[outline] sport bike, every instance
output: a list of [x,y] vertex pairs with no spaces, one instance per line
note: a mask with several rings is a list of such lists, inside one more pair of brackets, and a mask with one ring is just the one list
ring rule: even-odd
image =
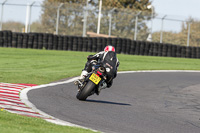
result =
[[96,93],[98,95],[103,85],[105,85],[105,83],[111,81],[113,79],[115,71],[115,67],[114,69],[108,62],[105,62],[101,63],[97,63],[93,64],[92,69],[92,71],[81,81],[79,81],[78,90],[77,96],[76,94],[77,99],[85,101],[87,98],[88,97]]

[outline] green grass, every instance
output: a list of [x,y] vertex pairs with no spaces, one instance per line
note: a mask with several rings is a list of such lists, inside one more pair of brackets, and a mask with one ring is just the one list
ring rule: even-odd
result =
[[45,120],[37,118],[27,117],[10,113],[6,111],[0,111],[0,132],[3,133],[94,133],[90,130],[84,129],[79,128],[71,127],[56,125],[52,123],[46,122]]
[[[82,52],[62,51],[34,50],[30,49],[0,48],[0,82],[15,83],[44,84],[63,79],[71,77],[80,75],[81,71],[84,67],[86,60],[87,55],[95,53]],[[200,70],[200,59],[171,58],[161,57],[140,56],[130,55],[126,55],[120,54],[118,56],[120,63],[119,71],[123,71],[136,70],[134,71],[143,70]],[[49,133],[60,133],[64,132],[75,133],[88,133],[92,131],[82,129],[69,127],[65,126],[61,126],[49,123],[41,119],[31,118],[9,113],[5,111],[0,111],[0,132],[4,133],[38,133],[42,132]]]
[[[87,55],[95,53],[82,52],[62,51],[35,50],[31,49],[0,48],[0,82],[19,83],[44,84],[66,78],[80,75],[81,71],[84,67],[86,60]],[[119,71],[136,70],[195,70],[200,70],[200,60],[198,59],[173,58],[159,57],[143,56],[127,55],[122,54],[118,56],[120,63]]]

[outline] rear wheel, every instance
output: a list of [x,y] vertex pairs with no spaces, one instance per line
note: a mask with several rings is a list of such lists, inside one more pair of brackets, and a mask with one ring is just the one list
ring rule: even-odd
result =
[[86,100],[88,96],[90,96],[91,93],[96,86],[92,81],[88,81],[84,88],[79,91],[76,96],[77,98],[78,99],[84,101]]

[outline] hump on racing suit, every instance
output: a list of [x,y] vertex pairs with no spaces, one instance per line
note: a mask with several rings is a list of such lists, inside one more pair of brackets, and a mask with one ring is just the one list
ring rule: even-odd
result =
[[111,80],[116,77],[117,70],[117,66],[118,60],[115,52],[111,51],[109,51],[105,53],[101,61],[101,62],[106,69],[106,73],[107,73],[109,79]]

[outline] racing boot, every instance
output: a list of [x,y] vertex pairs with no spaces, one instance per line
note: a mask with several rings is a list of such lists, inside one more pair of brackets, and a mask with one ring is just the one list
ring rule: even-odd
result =
[[74,83],[75,85],[79,85],[81,81],[82,82],[83,82],[88,73],[86,70],[83,70],[80,77],[78,78],[80,79],[75,80]]
[[100,86],[99,87],[96,94],[99,95],[101,90],[106,88],[107,87],[107,83],[105,82]]

